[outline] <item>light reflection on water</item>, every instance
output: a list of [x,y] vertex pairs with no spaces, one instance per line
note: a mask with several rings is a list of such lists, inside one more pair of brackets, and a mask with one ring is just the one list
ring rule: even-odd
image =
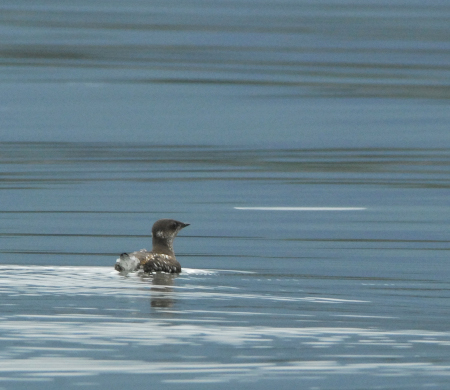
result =
[[[308,299],[309,304],[296,313],[280,312],[281,324],[264,324],[277,310],[279,299],[294,302],[302,301],[307,293],[299,291],[298,296],[286,296],[269,283],[265,293],[248,296],[234,279],[245,278],[246,273],[185,269],[180,276],[161,286],[152,279],[133,274],[123,277],[109,267],[43,267],[1,266],[2,320],[0,324],[2,343],[0,371],[4,380],[28,381],[32,378],[45,378],[99,375],[119,372],[123,375],[162,374],[161,383],[221,382],[269,379],[278,379],[287,375],[295,379],[314,374],[317,382],[330,375],[364,375],[385,378],[395,375],[412,378],[447,377],[449,366],[443,361],[432,362],[424,357],[431,353],[435,358],[447,356],[450,345],[450,333],[445,331],[382,328],[383,321],[395,320],[395,316],[370,315],[372,302],[367,300],[339,299],[324,296]],[[357,303],[358,313],[351,315],[335,314],[348,312]],[[340,305],[339,309],[320,309],[324,305]],[[39,303],[33,314],[29,307]],[[249,309],[259,307],[258,302],[265,302],[259,310]],[[368,319],[372,325],[362,326]]]

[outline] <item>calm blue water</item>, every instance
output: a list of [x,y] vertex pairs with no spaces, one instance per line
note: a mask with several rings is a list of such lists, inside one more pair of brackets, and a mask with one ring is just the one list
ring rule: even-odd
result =
[[[87,2],[79,0],[71,3],[4,1],[0,6],[0,320],[0,389],[28,389],[156,387],[164,389],[439,389],[450,388],[449,267],[450,112],[448,108],[450,77],[450,6],[444,2],[374,1],[356,4],[344,1],[314,2],[215,1]],[[151,247],[150,228],[157,219],[170,217],[192,224],[175,239],[175,251],[184,271],[178,276],[120,275],[112,268],[119,253]]]

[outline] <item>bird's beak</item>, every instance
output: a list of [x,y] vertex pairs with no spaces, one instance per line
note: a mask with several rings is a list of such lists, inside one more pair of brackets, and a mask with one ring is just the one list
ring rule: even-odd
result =
[[186,227],[190,225],[191,224],[185,223],[181,223],[181,229]]

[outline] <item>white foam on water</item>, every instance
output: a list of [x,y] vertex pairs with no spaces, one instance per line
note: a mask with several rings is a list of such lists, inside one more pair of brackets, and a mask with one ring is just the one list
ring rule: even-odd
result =
[[217,271],[215,270],[203,269],[196,269],[186,268],[182,268],[182,272],[181,275],[210,275],[217,274]]
[[[111,266],[106,267],[90,266],[32,266],[0,265],[0,293],[6,293],[10,295],[26,295],[31,296],[60,294],[83,295],[105,295],[128,296],[148,296],[148,291],[142,285],[150,288],[151,284],[147,283],[154,277],[140,272],[119,273]],[[182,268],[181,276],[199,276],[215,275],[218,271],[186,268]]]
[[[148,297],[149,291],[153,286],[150,282],[155,276],[145,274],[141,272],[119,273],[111,267],[51,266],[12,266],[0,266],[0,293],[5,293],[11,296],[80,295],[85,296],[99,296],[104,295],[120,297]],[[358,299],[344,299],[319,296],[310,297],[306,296],[286,296],[275,294],[256,294],[233,289],[223,286],[219,288],[208,286],[187,284],[188,277],[217,275],[226,271],[218,270],[213,270],[182,268],[182,274],[173,276],[184,279],[184,283],[168,286],[177,290],[177,299],[211,299],[232,300],[236,299],[259,300],[278,302],[311,302],[319,304],[329,304],[360,303],[365,301]],[[242,273],[238,271],[228,270],[229,273]]]

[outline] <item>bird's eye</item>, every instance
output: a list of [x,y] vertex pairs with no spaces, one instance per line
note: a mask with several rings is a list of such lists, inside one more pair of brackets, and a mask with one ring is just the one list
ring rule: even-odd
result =
[[171,225],[172,230],[173,229],[176,229],[177,227],[177,223],[173,222]]

